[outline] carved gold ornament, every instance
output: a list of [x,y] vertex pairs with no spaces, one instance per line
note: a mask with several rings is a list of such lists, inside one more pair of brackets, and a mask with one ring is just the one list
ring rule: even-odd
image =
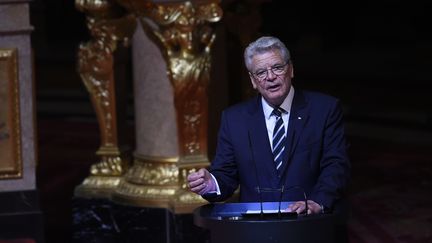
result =
[[[188,163],[196,161],[196,157],[205,158],[207,157],[207,148],[208,104],[207,89],[210,78],[211,58],[210,50],[215,38],[212,28],[207,24],[219,21],[222,16],[222,11],[216,2],[211,1],[196,3],[188,1],[180,3],[153,4],[151,8],[145,9],[144,14],[140,19],[142,24],[147,31],[152,33],[156,36],[163,48],[164,55],[168,65],[168,75],[174,88],[174,97],[177,114],[177,122],[179,133],[179,139],[180,163]],[[149,18],[157,24],[157,28],[148,22]],[[209,162],[206,159],[200,162]]]
[[76,0],[76,7],[87,14],[87,26],[93,38],[86,43],[80,45],[78,53],[78,71],[86,87],[90,94],[93,105],[95,109],[99,124],[101,137],[101,145],[97,153],[100,157],[101,161],[91,167],[90,171],[91,175],[108,176],[118,176],[122,175],[128,162],[123,158],[118,147],[118,137],[117,130],[115,90],[114,70],[113,65],[114,61],[113,54],[117,47],[118,42],[128,45],[131,37],[135,30],[136,26],[136,18],[131,14],[122,14],[112,1],[94,0],[96,1],[84,0]]
[[[96,111],[101,131],[101,146],[97,153],[101,158],[100,162],[91,167],[91,176],[83,182],[91,186],[102,188],[116,185],[112,197],[114,201],[140,206],[153,206],[170,208],[175,212],[189,212],[199,204],[203,204],[207,201],[188,191],[186,179],[188,173],[209,165],[207,152],[208,104],[207,90],[210,78],[211,60],[211,48],[215,39],[211,24],[221,20],[222,10],[218,5],[219,1],[164,1],[158,2],[138,0],[76,0],[77,8],[86,13],[88,27],[93,39],[80,46],[79,55],[78,70],[89,92]],[[119,41],[127,44],[136,26],[134,15],[140,20],[144,29],[159,43],[167,64],[167,73],[174,90],[174,99],[177,117],[176,121],[178,133],[179,155],[175,158],[164,158],[136,156],[133,165],[126,170],[118,148],[116,124],[113,65],[113,54]],[[114,180],[115,176],[121,176],[121,180]],[[102,181],[106,177],[111,181]]]

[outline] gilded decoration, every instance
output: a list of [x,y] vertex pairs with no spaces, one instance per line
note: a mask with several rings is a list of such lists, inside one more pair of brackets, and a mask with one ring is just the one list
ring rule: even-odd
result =
[[167,158],[153,157],[135,156],[134,164],[122,178],[112,197],[116,201],[133,205],[142,206],[148,206],[165,207],[171,209],[172,211],[181,213],[190,212],[199,204],[203,204],[207,203],[201,196],[191,193],[188,188],[185,178],[190,173],[197,170],[194,168],[185,168],[179,169],[176,164],[179,158]]
[[136,0],[96,1],[76,0],[77,8],[86,13],[88,19],[87,23],[93,39],[81,46],[79,52],[79,72],[91,96],[98,118],[101,131],[102,145],[98,153],[102,157],[102,161],[92,167],[91,176],[84,182],[93,185],[107,185],[98,180],[104,175],[121,175],[125,170],[120,160],[107,161],[107,158],[117,158],[118,153],[112,153],[117,147],[117,136],[115,126],[113,56],[118,40],[127,43],[135,28],[135,18],[130,14],[126,14],[113,7],[116,3],[139,18],[145,30],[160,46],[167,63],[167,72],[174,89],[174,96],[177,118],[179,153],[177,158],[157,158],[136,155],[133,165],[123,174],[110,197],[115,201],[140,206],[168,207],[177,212],[190,212],[199,204],[207,203],[200,197],[190,192],[187,187],[186,178],[188,173],[202,167],[208,166],[207,149],[208,106],[207,89],[210,78],[211,58],[210,50],[215,39],[215,35],[210,25],[220,20],[223,12],[218,5],[219,1],[197,1],[189,2],[171,1],[157,2]]
[[[179,131],[179,139],[180,163],[189,163],[195,161],[197,157],[204,158],[201,162],[208,163],[207,154],[207,117],[208,107],[207,88],[210,78],[211,56],[210,52],[215,36],[211,27],[207,24],[219,21],[222,16],[222,11],[216,2],[202,2],[193,4],[189,1],[180,3],[151,4],[149,8],[145,9],[140,19],[144,28],[155,36],[162,46],[168,69],[168,75],[174,88],[174,96],[177,115],[177,123]],[[157,28],[148,21],[148,19],[157,24]]]
[[144,185],[171,186],[177,186],[179,181],[179,171],[176,163],[168,162],[164,162],[164,159],[156,160],[143,159],[136,157],[133,165],[127,172],[124,176],[125,180],[131,183],[136,184]]
[[128,45],[136,27],[136,18],[131,14],[127,14],[111,1],[103,0],[75,0],[76,8],[87,14],[87,26],[93,38],[86,43],[80,45],[78,53],[78,71],[86,87],[90,94],[93,105],[95,109],[99,124],[101,137],[101,145],[96,154],[100,156],[101,161],[93,165],[90,170],[91,175],[100,176],[118,176],[122,175],[127,164],[118,147],[118,138],[117,129],[116,110],[114,70],[113,68],[114,60],[113,54],[117,47],[118,42]]
[[135,155],[135,161],[123,177],[119,185],[113,195],[113,200],[120,202],[140,206],[147,205],[145,206],[169,207],[173,197],[175,196],[179,188],[179,170],[177,166],[178,158],[152,157],[149,156]]
[[190,192],[186,183],[186,178],[188,173],[202,167],[208,166],[207,148],[208,104],[207,89],[210,79],[211,57],[211,49],[215,36],[210,24],[219,21],[222,16],[222,11],[218,5],[218,1],[159,2],[126,0],[118,0],[121,5],[138,16],[146,33],[159,45],[167,64],[167,73],[174,90],[174,101],[176,106],[179,151],[178,158],[173,159],[155,158],[145,158],[135,154],[135,160],[133,165],[124,176],[113,196],[113,200],[139,205],[150,205],[170,208],[176,212],[191,212],[197,205],[207,203],[199,196]]
[[18,64],[17,49],[0,49],[0,179],[7,179],[22,178],[22,162],[21,149],[20,126],[20,104],[19,99]]
[[122,179],[118,187],[117,186],[117,191],[121,191],[121,193],[114,193],[112,197],[114,201],[130,205],[141,206],[150,206],[167,208],[171,208],[171,204],[172,198],[176,195],[177,187],[156,187],[152,186],[138,185],[127,183]]

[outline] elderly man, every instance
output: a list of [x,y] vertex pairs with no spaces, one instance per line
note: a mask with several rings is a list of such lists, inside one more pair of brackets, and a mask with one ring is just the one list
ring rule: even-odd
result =
[[[244,60],[253,86],[259,93],[255,98],[228,108],[223,112],[218,138],[216,154],[209,170],[203,169],[188,175],[188,183],[191,191],[201,195],[210,202],[227,200],[240,185],[240,202],[280,201],[280,189],[285,188],[281,199],[293,202],[287,210],[299,213],[315,214],[339,209],[350,177],[350,164],[347,154],[347,144],[344,133],[343,114],[339,101],[335,98],[324,94],[294,89],[292,82],[294,71],[289,51],[281,41],[274,37],[261,37],[246,48],[244,55]],[[307,209],[305,203],[304,194],[307,194]]]

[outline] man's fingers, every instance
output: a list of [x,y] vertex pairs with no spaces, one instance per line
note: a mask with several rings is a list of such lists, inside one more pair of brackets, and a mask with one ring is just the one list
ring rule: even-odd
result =
[[305,205],[303,201],[299,201],[297,202],[296,202],[292,204],[288,207],[288,211],[289,210],[292,212],[297,212],[295,213],[299,214],[305,211]]
[[193,181],[198,179],[200,178],[204,178],[205,176],[206,169],[205,171],[205,169],[201,169],[196,172],[191,173],[187,176],[187,180],[189,181]]
[[204,183],[204,179],[202,178],[198,178],[198,179],[191,181],[189,181],[189,187],[191,188],[199,186]]
[[187,176],[188,186],[192,192],[202,195],[204,193],[208,190],[207,188],[209,173],[206,169],[203,168],[195,172],[192,173]]
[[306,213],[306,209],[308,214],[316,214],[321,212],[321,206],[315,202],[311,200],[308,200],[308,208],[306,208],[306,205],[304,201],[298,201],[292,204],[288,207],[288,210],[297,212],[298,214],[302,213]]
[[207,192],[207,185],[208,184],[204,183],[202,184],[202,188],[198,193],[201,195]]
[[194,173],[189,174],[187,178],[188,181],[194,181],[204,176],[200,175],[202,174],[198,172],[194,172]]
[[305,211],[305,205],[304,204],[300,204],[297,209],[296,211],[298,215],[299,214],[300,214]]
[[199,184],[195,186],[190,188],[191,191],[195,193],[202,194],[203,194],[203,193],[205,190],[207,186],[206,183],[203,183]]
[[302,206],[302,202],[296,202],[292,204],[291,203],[290,208],[295,211],[296,210],[301,206]]
[[196,180],[196,175],[195,174],[197,173],[192,173],[187,176],[187,181],[190,182]]

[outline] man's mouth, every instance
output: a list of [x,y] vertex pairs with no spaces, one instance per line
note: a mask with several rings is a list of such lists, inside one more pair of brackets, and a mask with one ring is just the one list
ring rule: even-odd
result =
[[280,85],[276,84],[275,85],[271,85],[267,87],[267,90],[271,92],[277,91],[280,87]]

